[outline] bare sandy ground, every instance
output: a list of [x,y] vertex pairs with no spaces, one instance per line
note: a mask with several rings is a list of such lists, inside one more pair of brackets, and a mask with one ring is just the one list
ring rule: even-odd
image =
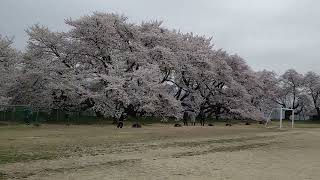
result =
[[103,127],[93,126],[74,126],[70,127],[58,126],[45,126],[38,129],[27,128],[6,130],[2,129],[0,140],[0,147],[5,148],[20,149],[24,147],[29,150],[36,151],[56,151],[62,156],[46,159],[6,163],[0,165],[0,171],[5,179],[33,179],[46,180],[67,179],[74,180],[91,179],[102,180],[119,179],[148,180],[179,179],[188,180],[199,179],[210,180],[214,179],[223,180],[227,179],[236,180],[298,180],[311,179],[316,180],[320,179],[320,128],[307,129],[303,128],[290,130],[266,129],[254,126],[240,126],[224,127],[220,126],[210,127],[189,127],[177,128],[157,125],[138,129],[127,128],[120,130],[110,126]]

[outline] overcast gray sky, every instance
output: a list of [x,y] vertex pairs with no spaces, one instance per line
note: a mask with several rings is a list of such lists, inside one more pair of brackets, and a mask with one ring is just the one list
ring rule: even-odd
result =
[[135,22],[154,19],[163,20],[166,27],[178,29],[184,32],[193,32],[201,35],[212,36],[216,48],[222,48],[226,50],[230,53],[236,53],[245,58],[250,65],[256,70],[267,69],[280,73],[289,68],[294,68],[303,73],[312,70],[320,73],[320,56],[319,52],[320,44],[320,1],[316,0],[0,0],[0,34],[15,37],[15,44],[17,48],[23,50],[27,39],[26,35],[24,31],[29,26],[37,23],[45,25],[54,30],[67,30],[63,20],[70,17],[74,18],[97,11],[112,12],[120,13],[128,16],[130,21]]

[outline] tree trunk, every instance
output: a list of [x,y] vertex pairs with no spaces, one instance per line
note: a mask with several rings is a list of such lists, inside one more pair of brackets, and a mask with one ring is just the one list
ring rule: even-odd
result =
[[98,119],[104,119],[104,116],[102,112],[100,111],[95,111],[95,113]]
[[285,118],[283,119],[288,120],[290,120],[290,116],[292,115],[292,111],[285,111]]
[[317,120],[320,120],[320,108],[318,107],[316,108],[317,114]]
[[137,117],[137,111],[136,111],[134,106],[130,104],[126,109],[125,107],[125,111],[127,114],[127,116],[133,117]]

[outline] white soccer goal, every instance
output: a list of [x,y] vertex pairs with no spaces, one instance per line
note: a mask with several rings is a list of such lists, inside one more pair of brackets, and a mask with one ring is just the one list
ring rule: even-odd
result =
[[291,119],[291,128],[294,128],[294,120],[295,122],[294,115],[294,109],[284,108],[273,108],[270,113],[265,124],[265,127],[267,127],[269,122],[271,122],[272,114],[275,110],[279,110],[280,111],[279,116],[280,123],[279,128],[281,129],[283,126],[283,111],[290,111],[292,112]]

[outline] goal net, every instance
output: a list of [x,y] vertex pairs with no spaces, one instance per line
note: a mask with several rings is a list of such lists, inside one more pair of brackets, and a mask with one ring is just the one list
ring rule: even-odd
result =
[[[282,128],[289,127],[294,128],[294,109],[286,108],[273,108],[267,118],[265,125],[265,127],[279,127],[280,129]],[[288,120],[285,119],[286,115],[290,115]]]

